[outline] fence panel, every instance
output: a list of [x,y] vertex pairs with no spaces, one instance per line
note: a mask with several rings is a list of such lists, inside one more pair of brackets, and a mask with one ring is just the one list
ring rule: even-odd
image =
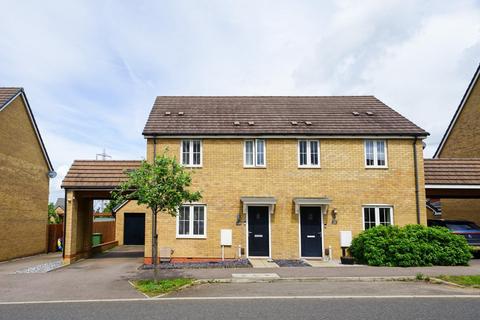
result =
[[93,233],[101,233],[102,235],[102,241],[103,243],[110,242],[115,240],[115,221],[101,221],[99,222],[94,222],[93,225]]
[[[98,222],[93,222],[93,233],[102,233],[102,243],[110,242],[115,240],[115,221],[100,221]],[[48,252],[57,252],[57,241],[59,238],[63,238],[63,224],[48,224]]]

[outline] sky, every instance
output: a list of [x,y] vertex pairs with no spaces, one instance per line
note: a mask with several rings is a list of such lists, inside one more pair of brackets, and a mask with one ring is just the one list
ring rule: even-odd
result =
[[480,61],[480,0],[432,1],[391,0],[371,1],[282,1],[241,0],[107,1],[100,0],[68,1],[0,1],[0,86],[17,86],[24,87],[50,157],[58,175],[50,184],[50,201],[64,195],[59,186],[73,159],[92,159],[105,148],[112,159],[142,159],[145,155],[145,141],[141,133],[156,95],[374,95],[431,134],[426,141],[425,157],[432,157]]

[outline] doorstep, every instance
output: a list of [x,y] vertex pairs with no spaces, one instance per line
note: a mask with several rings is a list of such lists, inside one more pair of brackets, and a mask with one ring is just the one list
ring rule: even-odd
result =
[[253,268],[279,268],[279,266],[269,258],[250,258],[248,259]]

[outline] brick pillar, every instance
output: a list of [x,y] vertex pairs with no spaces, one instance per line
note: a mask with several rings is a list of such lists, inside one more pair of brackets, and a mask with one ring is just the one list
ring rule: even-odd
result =
[[147,264],[151,264],[152,262],[152,216],[151,209],[149,213],[148,210],[145,214],[145,235],[144,256],[144,263]]
[[93,225],[93,216],[92,212],[93,206],[93,202],[91,199],[81,198],[79,192],[67,191],[67,197],[66,228],[64,249],[65,251],[64,263],[69,264],[77,260],[84,258],[89,257],[91,253],[91,240]]
[[67,207],[65,224],[66,222],[65,234],[64,253],[65,251],[64,260],[64,264],[69,264],[74,261],[77,251],[77,242],[76,244],[77,236],[77,229],[78,209],[78,205],[76,197],[76,193],[73,191],[68,191],[66,198]]

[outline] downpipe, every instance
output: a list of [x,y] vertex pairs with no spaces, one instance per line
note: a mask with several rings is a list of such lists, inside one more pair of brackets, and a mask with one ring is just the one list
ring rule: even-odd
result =
[[413,144],[413,149],[414,165],[415,185],[416,206],[417,220],[417,224],[421,224],[421,214],[419,198],[419,187],[418,166],[418,158],[416,144],[417,146],[418,137],[415,137]]

